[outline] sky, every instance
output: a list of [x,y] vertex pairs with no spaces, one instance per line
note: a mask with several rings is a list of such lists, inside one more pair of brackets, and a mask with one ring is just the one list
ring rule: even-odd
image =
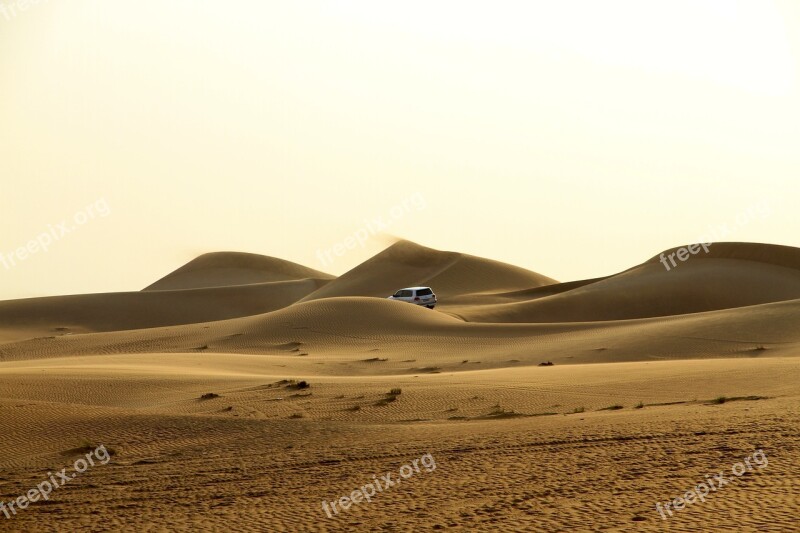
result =
[[800,247],[800,221],[795,203],[800,196],[800,96],[797,65],[800,54],[800,8],[795,1],[753,0],[417,2],[227,0],[0,0],[0,299],[81,293],[139,290],[204,252],[232,250],[275,256],[340,275],[401,237],[438,249],[464,252],[518,265],[565,282],[617,273],[672,247],[703,240],[764,242]]

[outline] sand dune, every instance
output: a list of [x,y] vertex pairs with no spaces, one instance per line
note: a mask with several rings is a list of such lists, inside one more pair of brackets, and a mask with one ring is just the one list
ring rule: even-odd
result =
[[469,321],[492,322],[569,322],[617,320],[676,315],[752,305],[800,298],[800,250],[777,246],[730,243],[719,243],[711,246],[711,253],[694,256],[668,271],[659,261],[658,257],[617,275],[558,291],[559,285],[544,288],[549,292],[541,293],[530,292],[523,294],[533,299],[482,306],[453,307],[447,310]]
[[217,252],[202,255],[142,290],[148,291],[184,289],[225,286],[308,279],[333,279],[334,276],[285,260],[254,254],[235,252]]
[[[92,354],[200,351],[281,355],[389,353],[396,356],[380,372],[411,371],[412,366],[395,365],[397,352],[414,352],[430,355],[432,367],[466,370],[460,363],[469,357],[481,360],[482,368],[493,368],[514,361],[523,365],[548,360],[563,362],[608,362],[656,359],[759,355],[756,350],[785,353],[794,349],[800,290],[800,270],[795,268],[796,250],[764,245],[717,245],[716,257],[696,258],[669,272],[653,260],[612,277],[529,288],[546,280],[537,274],[481,259],[448,252],[439,252],[402,241],[336,280],[312,279],[231,286],[242,278],[214,271],[211,277],[226,287],[58,297],[0,302],[0,355],[6,360]],[[331,295],[349,288],[357,292],[377,292],[400,277],[409,284],[431,281],[444,303],[434,311],[380,298]],[[447,303],[448,293],[456,300],[474,299],[470,305]],[[514,303],[480,303],[501,299]]]
[[498,292],[531,288],[556,283],[553,279],[521,268],[499,262],[454,252],[444,252],[425,247],[406,241],[400,241],[344,274],[326,286],[305,297],[303,301],[340,296],[363,296],[386,297],[394,293],[397,289],[410,286],[432,286],[439,297],[447,299],[459,295],[492,291]]

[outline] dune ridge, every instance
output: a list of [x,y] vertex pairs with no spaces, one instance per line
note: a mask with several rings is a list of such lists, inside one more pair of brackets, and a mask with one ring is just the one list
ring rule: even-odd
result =
[[557,282],[546,276],[504,263],[455,252],[443,252],[407,241],[400,241],[340,276],[326,286],[305,297],[303,301],[340,296],[362,296],[387,297],[400,288],[411,286],[432,286],[440,297],[447,298],[464,294],[489,291],[505,291],[529,288],[552,284]]
[[335,279],[332,275],[282,259],[250,253],[234,252],[212,252],[198,257],[143,289],[145,291],[188,289],[287,281],[307,279]]

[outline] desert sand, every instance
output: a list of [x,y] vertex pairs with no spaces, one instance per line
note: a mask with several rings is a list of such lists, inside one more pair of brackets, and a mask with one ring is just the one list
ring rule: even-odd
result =
[[[401,241],[339,277],[281,259],[226,251],[203,255],[140,291],[0,301],[0,503],[13,501],[102,444],[111,460],[88,468],[41,500],[0,518],[0,531],[462,531],[800,531],[800,249],[754,243],[719,243],[667,272],[657,256],[614,276],[561,283],[545,275],[500,262]],[[661,515],[655,504],[671,502],[719,471],[731,480],[701,500]],[[441,302],[434,311],[385,299],[398,288],[431,285]],[[333,513],[321,504],[338,500],[389,472],[397,484]],[[758,452],[769,461],[735,476],[731,468]],[[400,479],[401,468],[425,456],[436,465]]]

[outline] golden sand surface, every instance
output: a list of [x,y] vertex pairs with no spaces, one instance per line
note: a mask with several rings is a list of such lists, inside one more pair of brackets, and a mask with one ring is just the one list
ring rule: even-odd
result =
[[[0,531],[666,531],[800,531],[800,249],[745,243],[719,243],[668,272],[656,258],[611,277],[563,283],[512,265],[402,241],[339,277],[275,258],[235,253],[205,254],[139,292],[48,297],[0,302],[0,502],[13,502],[66,468],[68,479],[44,498],[0,516]],[[441,302],[434,311],[385,299],[400,287],[431,285]],[[673,501],[722,472],[726,483],[682,507]],[[103,446],[109,460],[75,473],[75,463]],[[392,481],[365,501],[362,494],[386,474]]]

